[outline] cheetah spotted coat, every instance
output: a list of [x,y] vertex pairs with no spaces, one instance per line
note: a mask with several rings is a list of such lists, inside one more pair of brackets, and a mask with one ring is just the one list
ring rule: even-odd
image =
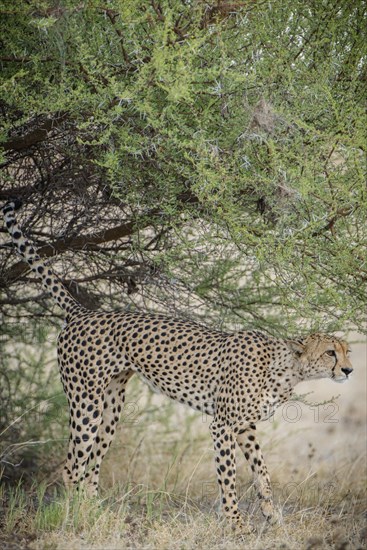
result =
[[124,402],[126,385],[133,374],[137,373],[154,389],[177,401],[188,405],[213,417],[210,428],[214,444],[217,474],[224,514],[238,532],[247,533],[253,528],[240,513],[236,493],[236,473],[235,452],[237,443],[249,464],[253,474],[262,512],[269,522],[276,522],[277,516],[273,503],[269,476],[256,435],[256,423],[271,417],[275,408],[289,399],[296,384],[303,380],[326,377],[339,381],[345,381],[352,370],[347,354],[347,344],[336,337],[319,334],[296,340],[278,340],[256,331],[245,331],[230,333],[208,329],[194,322],[166,317],[158,314],[89,311],[76,302],[22,234],[14,216],[19,201],[11,201],[3,207],[5,223],[17,249],[65,313],[66,323],[58,338],[58,358],[62,382],[68,400],[70,416],[70,440],[63,477],[67,487],[82,486],[92,495],[97,492],[100,465],[113,439]]

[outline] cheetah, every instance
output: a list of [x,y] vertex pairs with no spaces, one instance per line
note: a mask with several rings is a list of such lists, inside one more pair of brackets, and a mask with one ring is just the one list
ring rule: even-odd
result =
[[65,323],[58,338],[58,360],[63,387],[68,401],[70,421],[70,436],[63,477],[66,488],[81,487],[90,495],[96,495],[101,463],[111,444],[124,402],[126,386],[132,375],[137,374],[153,388],[172,399],[212,416],[210,431],[214,445],[217,475],[224,515],[235,530],[243,534],[253,530],[249,520],[241,515],[236,494],[236,474],[235,451],[237,442],[250,466],[263,515],[271,524],[279,520],[274,506],[269,476],[256,435],[256,424],[269,418],[279,406],[291,398],[293,387],[303,380],[329,378],[337,382],[344,382],[353,370],[348,355],[348,344],[337,337],[319,333],[295,340],[275,338],[257,331],[224,332],[207,328],[195,322],[148,313],[134,312],[99,312],[87,310],[75,300],[25,237],[16,221],[15,212],[20,206],[20,200],[11,200],[3,208],[4,220],[15,247],[65,313]]

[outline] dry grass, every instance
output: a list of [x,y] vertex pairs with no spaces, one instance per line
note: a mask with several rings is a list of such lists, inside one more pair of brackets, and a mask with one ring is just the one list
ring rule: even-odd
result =
[[64,494],[44,498],[41,491],[25,494],[19,491],[8,504],[4,521],[5,529],[0,541],[3,548],[22,548],[67,549],[74,548],[97,549],[117,548],[178,549],[210,548],[214,549],[243,548],[259,549],[272,548],[336,548],[341,549],[364,548],[366,534],[363,521],[362,487],[348,479],[349,491],[326,491],[315,497],[315,491],[307,487],[298,498],[283,507],[283,524],[269,528],[256,511],[254,515],[256,530],[255,534],[242,538],[234,537],[222,521],[218,521],[216,513],[207,505],[191,502],[183,495],[140,487],[127,495],[125,488],[118,487],[103,498],[95,501],[79,499],[69,501]]
[[211,443],[208,431],[209,419],[151,393],[137,381],[129,388],[128,401],[116,440],[103,467],[101,498],[91,501],[75,498],[70,501],[55,482],[25,489],[2,490],[1,499],[3,510],[1,524],[0,547],[11,549],[120,549],[125,548],[158,549],[235,549],[324,549],[347,550],[366,548],[366,467],[365,446],[366,422],[365,345],[355,344],[353,361],[357,372],[350,383],[339,386],[327,381],[305,384],[297,389],[298,393],[315,392],[307,399],[319,402],[341,393],[335,404],[326,404],[319,407],[298,403],[277,412],[275,421],[264,423],[259,430],[259,436],[271,475],[276,502],[283,515],[283,523],[271,528],[264,522],[259,512],[245,461],[238,456],[238,482],[242,510],[253,515],[255,533],[242,539],[234,537],[218,514],[218,495]]

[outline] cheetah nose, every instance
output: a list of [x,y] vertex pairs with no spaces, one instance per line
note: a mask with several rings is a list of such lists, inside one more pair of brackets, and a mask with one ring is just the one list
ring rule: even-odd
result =
[[347,377],[353,370],[353,368],[342,368],[341,370]]

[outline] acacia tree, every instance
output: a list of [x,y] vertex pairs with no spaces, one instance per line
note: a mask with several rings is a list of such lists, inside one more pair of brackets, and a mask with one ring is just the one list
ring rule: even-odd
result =
[[[18,195],[26,205],[19,216],[27,233],[45,258],[55,256],[54,268],[77,299],[89,307],[145,307],[201,319],[216,326],[251,326],[282,335],[310,330],[362,329],[366,302],[366,204],[364,166],[366,116],[363,101],[366,84],[365,47],[366,11],[364,1],[306,2],[295,0],[269,3],[186,0],[117,0],[77,3],[70,0],[31,0],[17,4],[2,0],[0,13],[5,24],[1,55],[2,165],[1,200]],[[12,254],[9,238],[4,231],[0,279],[3,295],[0,302],[6,330],[6,320],[58,314],[48,297],[31,277],[26,265]]]

